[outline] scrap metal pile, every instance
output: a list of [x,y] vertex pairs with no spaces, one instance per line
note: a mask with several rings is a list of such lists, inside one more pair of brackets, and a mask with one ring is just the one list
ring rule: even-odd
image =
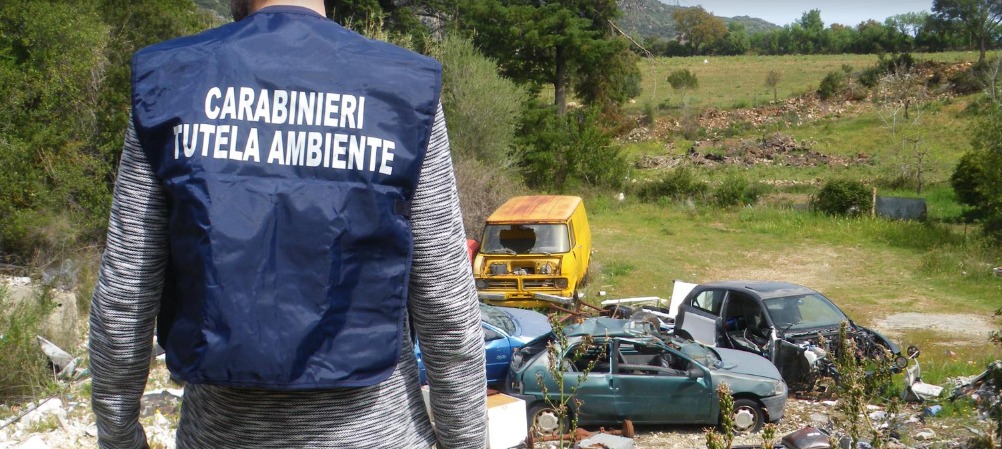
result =
[[984,372],[971,378],[960,380],[948,399],[952,401],[964,397],[972,399],[977,405],[980,412],[987,414],[994,410],[997,413],[1002,413],[1002,361],[996,360],[988,365]]

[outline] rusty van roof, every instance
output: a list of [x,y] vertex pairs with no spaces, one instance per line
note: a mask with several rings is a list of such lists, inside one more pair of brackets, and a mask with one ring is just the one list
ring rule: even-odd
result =
[[579,196],[572,196],[539,195],[540,196],[521,196],[511,198],[491,214],[486,221],[490,223],[515,223],[538,222],[561,222],[569,219],[582,200]]

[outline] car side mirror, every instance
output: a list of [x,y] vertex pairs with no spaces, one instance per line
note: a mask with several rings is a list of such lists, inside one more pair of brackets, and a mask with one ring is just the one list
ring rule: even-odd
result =
[[490,329],[489,329],[484,328],[484,340],[487,341],[491,341],[500,339],[504,338],[502,335]]
[[688,369],[687,373],[687,377],[691,380],[697,380],[702,378],[703,377],[703,373],[701,369],[694,367],[692,367]]

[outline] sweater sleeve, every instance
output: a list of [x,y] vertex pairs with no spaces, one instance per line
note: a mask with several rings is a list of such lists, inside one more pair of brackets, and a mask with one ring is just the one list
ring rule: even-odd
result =
[[167,256],[167,222],[166,197],[140,147],[135,130],[130,119],[114,191],[106,246],[92,303],[90,317],[90,365],[92,373],[92,407],[97,419],[99,448],[146,448],[147,444],[145,433],[139,421],[140,400],[146,385],[151,358],[154,323],[158,312]]
[[431,392],[430,399],[440,449],[486,447],[486,382],[483,332],[480,323],[479,303],[465,246],[465,237],[443,110],[439,105],[427,153],[412,207],[412,229],[414,240],[414,253],[410,285],[410,306],[414,326],[419,338]]

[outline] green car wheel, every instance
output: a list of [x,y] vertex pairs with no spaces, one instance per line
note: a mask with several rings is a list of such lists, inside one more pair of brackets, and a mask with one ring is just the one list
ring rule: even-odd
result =
[[540,402],[533,405],[530,409],[528,415],[530,431],[539,436],[553,436],[562,434],[567,432],[568,428],[568,420],[566,416],[561,418],[555,409],[546,402]]
[[732,419],[735,433],[739,434],[754,433],[762,429],[765,417],[763,409],[756,401],[748,399],[735,399]]

